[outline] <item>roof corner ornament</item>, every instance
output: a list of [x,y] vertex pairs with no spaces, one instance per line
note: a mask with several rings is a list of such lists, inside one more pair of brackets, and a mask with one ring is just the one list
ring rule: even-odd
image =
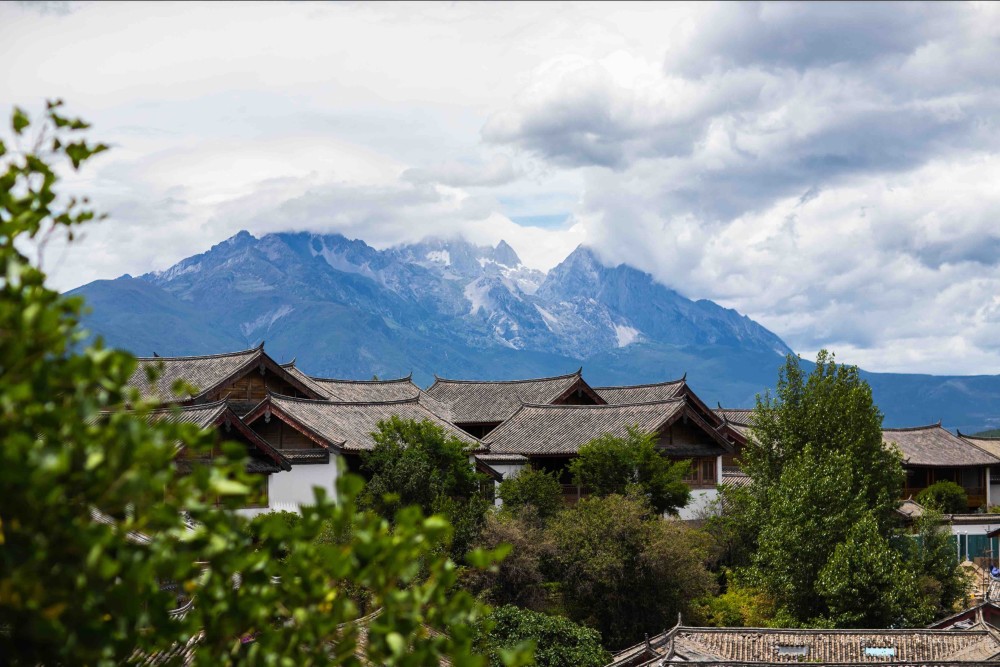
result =
[[155,351],[153,351],[153,356],[154,358],[158,358],[161,356]]
[[264,347],[265,341],[262,339],[260,343],[257,347],[256,349],[262,351],[264,350]]
[[576,372],[575,374],[579,376],[582,376],[583,368],[583,366],[581,366]]
[[[686,370],[685,370],[682,376],[681,380],[682,382],[686,382],[686,378],[687,374]],[[721,408],[721,405],[720,406]]]
[[291,367],[294,367],[297,359],[297,357],[293,357],[287,364],[284,365]]

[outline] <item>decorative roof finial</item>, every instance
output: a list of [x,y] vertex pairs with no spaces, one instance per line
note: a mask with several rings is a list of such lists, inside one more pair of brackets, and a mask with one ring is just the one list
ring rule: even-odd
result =
[[161,356],[155,351],[153,351],[153,356],[154,358],[158,358]]

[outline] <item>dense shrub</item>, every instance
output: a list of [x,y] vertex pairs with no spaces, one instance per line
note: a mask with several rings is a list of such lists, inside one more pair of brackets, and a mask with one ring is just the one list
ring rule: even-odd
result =
[[527,508],[531,508],[535,516],[543,520],[547,519],[563,508],[562,488],[555,474],[532,468],[526,467],[513,476],[505,478],[499,486],[498,494],[503,503],[502,507],[505,512],[518,513]]
[[488,656],[490,667],[500,667],[504,664],[499,651],[512,648],[529,641],[535,645],[535,664],[539,667],[601,667],[610,661],[610,656],[601,644],[601,636],[597,631],[577,624],[565,618],[531,611],[510,604],[494,610],[485,620],[493,626],[488,632],[480,632],[477,643],[482,653]]
[[538,521],[523,512],[515,516],[505,513],[489,515],[477,546],[492,551],[503,545],[510,545],[511,551],[498,566],[489,570],[467,570],[463,572],[462,584],[491,605],[512,605],[543,612],[549,604],[543,569],[544,562],[551,560],[554,548],[551,539]]
[[957,483],[947,480],[942,480],[931,485],[919,492],[915,499],[919,504],[942,513],[950,514],[968,512],[968,497],[966,491]]
[[587,498],[556,516],[549,525],[556,550],[551,577],[561,583],[565,605],[570,617],[600,630],[608,648],[617,649],[639,641],[646,634],[655,634],[676,623],[678,613],[689,613],[692,601],[714,592],[716,582],[705,566],[708,555],[708,536],[678,520],[664,519],[641,497],[614,495]]
[[580,448],[579,454],[571,463],[569,468],[573,474],[575,483],[587,488],[591,494],[601,496],[633,492],[641,494],[653,509],[660,513],[675,512],[686,505],[690,498],[690,489],[683,480],[690,467],[689,461],[673,462],[660,453],[656,445],[656,436],[630,428],[626,438],[615,437],[607,434],[594,439]]

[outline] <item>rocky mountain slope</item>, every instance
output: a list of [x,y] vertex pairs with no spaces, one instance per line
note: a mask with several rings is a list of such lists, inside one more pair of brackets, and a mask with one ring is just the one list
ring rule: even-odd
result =
[[[707,401],[739,406],[752,405],[754,395],[775,382],[777,370],[790,350],[778,336],[743,315],[706,300],[692,301],[629,266],[605,267],[590,249],[581,246],[547,274],[525,267],[508,243],[486,248],[458,240],[434,240],[382,250],[339,235],[284,233],[258,237],[242,232],[203,253],[184,260],[165,271],[91,283],[73,291],[86,297],[93,310],[85,324],[108,343],[142,355],[200,354],[246,348],[265,340],[268,351],[282,362],[296,356],[299,366],[312,374],[350,378],[389,377],[413,373],[416,381],[429,384],[435,373],[444,377],[500,379],[566,373],[584,365],[585,376],[592,384],[635,383],[664,380],[687,373],[690,383]],[[1000,416],[1000,377],[954,378],[910,375],[867,374],[890,425],[928,423],[940,419],[967,432],[998,425]]]

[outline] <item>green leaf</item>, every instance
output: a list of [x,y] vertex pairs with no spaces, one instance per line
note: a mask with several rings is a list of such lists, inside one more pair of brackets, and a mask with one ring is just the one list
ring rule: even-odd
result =
[[20,108],[15,106],[13,111],[12,122],[12,126],[16,135],[21,135],[24,129],[30,125],[30,120],[26,113]]

